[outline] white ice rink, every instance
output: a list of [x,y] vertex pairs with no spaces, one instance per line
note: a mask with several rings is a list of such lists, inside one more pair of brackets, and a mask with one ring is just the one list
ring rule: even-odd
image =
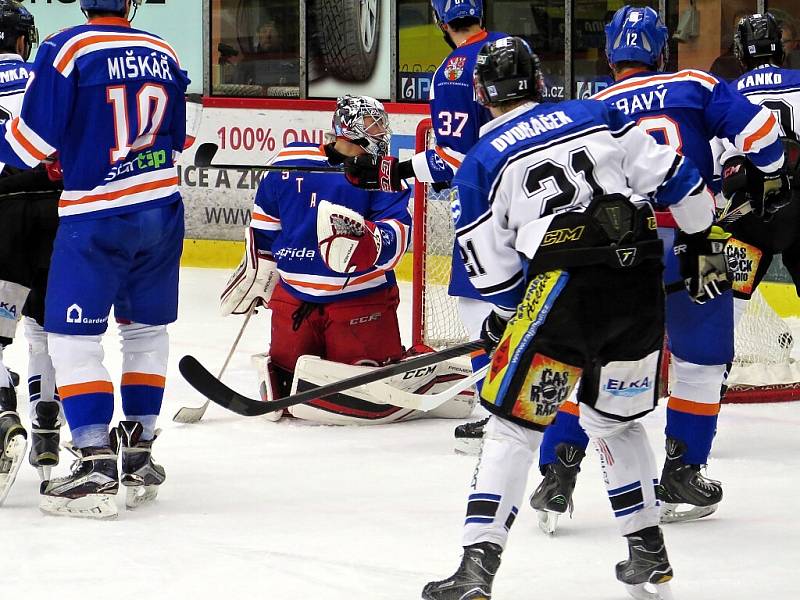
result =
[[[171,329],[172,355],[156,456],[169,475],[156,504],[128,513],[121,505],[117,521],[102,522],[42,516],[38,510],[38,475],[26,462],[0,513],[0,600],[32,599],[85,600],[96,598],[151,600],[343,600],[418,599],[424,582],[449,576],[458,564],[466,492],[476,459],[452,453],[452,421],[426,420],[390,426],[339,428],[242,418],[213,406],[199,425],[175,425],[170,419],[180,405],[199,405],[202,400],[177,374],[178,358],[190,352],[214,372],[220,367],[241,320],[217,317],[217,296],[228,272],[187,268],[183,271],[180,319]],[[800,559],[799,491],[800,487],[800,403],[723,406],[709,475],[725,483],[725,498],[717,514],[702,521],[664,527],[675,574],[673,590],[678,600],[788,600],[798,598]],[[496,600],[621,600],[627,596],[613,575],[615,562],[626,557],[626,545],[616,531],[594,451],[589,451],[576,491],[574,520],[563,519],[556,537],[550,540],[540,533],[527,502],[522,506],[494,588]],[[249,396],[257,394],[249,363],[250,354],[263,351],[268,335],[268,318],[262,313],[253,318],[224,380]],[[646,423],[661,464],[664,411],[660,408]],[[115,332],[106,335],[106,364],[117,380],[121,362]],[[21,339],[6,352],[6,364],[25,374],[26,346]],[[71,459],[64,451],[56,474],[66,473]],[[404,288],[404,317],[408,319],[409,290]],[[534,471],[527,487],[531,491],[540,479]],[[19,407],[27,414],[25,392]]]

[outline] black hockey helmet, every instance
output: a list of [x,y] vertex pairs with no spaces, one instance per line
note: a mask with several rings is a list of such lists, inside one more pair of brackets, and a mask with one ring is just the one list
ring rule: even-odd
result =
[[28,52],[39,43],[38,32],[35,26],[33,15],[16,0],[0,0],[0,48],[9,49],[13,47],[18,37],[23,36],[25,39]]
[[539,59],[525,40],[518,37],[506,37],[485,44],[478,54],[473,79],[477,97],[479,103],[486,106],[492,106],[510,101],[526,99],[541,101],[543,94],[544,82]]
[[752,63],[768,61],[781,66],[785,57],[782,40],[782,31],[780,26],[773,15],[769,13],[750,15],[741,19],[736,28],[734,39],[734,54],[741,63],[747,67],[756,66]]

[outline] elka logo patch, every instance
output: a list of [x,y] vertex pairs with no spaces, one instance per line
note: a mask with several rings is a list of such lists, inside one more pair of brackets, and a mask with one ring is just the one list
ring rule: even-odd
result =
[[464,71],[466,62],[466,57],[461,56],[458,56],[450,58],[445,68],[444,74],[447,79],[451,81],[454,81],[460,78]]

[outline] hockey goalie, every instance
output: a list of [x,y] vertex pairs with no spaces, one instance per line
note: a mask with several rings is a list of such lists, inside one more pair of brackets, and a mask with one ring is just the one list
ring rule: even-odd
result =
[[[383,364],[400,360],[404,355],[398,323],[399,292],[393,270],[407,248],[410,238],[409,189],[394,192],[390,181],[378,182],[375,191],[351,187],[344,173],[322,171],[343,163],[346,158],[369,153],[379,158],[388,154],[391,133],[383,104],[367,96],[345,96],[337,100],[331,140],[323,146],[296,141],[280,151],[272,165],[286,167],[285,171],[270,171],[259,185],[246,238],[245,256],[221,294],[221,314],[246,314],[259,305],[267,306],[271,311],[270,352],[252,357],[261,381],[261,399],[269,401],[351,376]],[[325,424],[374,424],[407,420],[424,416],[467,418],[476,403],[473,389],[461,390],[429,413],[386,403],[383,384],[313,401],[287,409],[291,416]],[[387,383],[411,394],[438,394],[471,374],[470,364],[450,361],[396,377]]]

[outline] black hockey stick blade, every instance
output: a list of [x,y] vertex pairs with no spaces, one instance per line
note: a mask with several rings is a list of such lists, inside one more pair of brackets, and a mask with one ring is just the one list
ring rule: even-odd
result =
[[327,172],[344,173],[343,168],[338,166],[319,167],[306,165],[301,166],[279,165],[281,166],[269,165],[221,164],[211,164],[218,150],[218,145],[210,141],[202,144],[197,148],[194,161],[195,166],[203,168],[228,169],[241,170],[291,171],[308,172]]
[[304,391],[272,402],[265,402],[244,396],[227,386],[214,376],[195,358],[189,355],[183,357],[179,363],[179,370],[188,383],[208,399],[225,408],[243,416],[258,416],[342,392],[383,379],[433,365],[455,357],[464,355],[484,348],[484,341],[478,340],[457,345],[438,352],[426,354],[336,382]]

